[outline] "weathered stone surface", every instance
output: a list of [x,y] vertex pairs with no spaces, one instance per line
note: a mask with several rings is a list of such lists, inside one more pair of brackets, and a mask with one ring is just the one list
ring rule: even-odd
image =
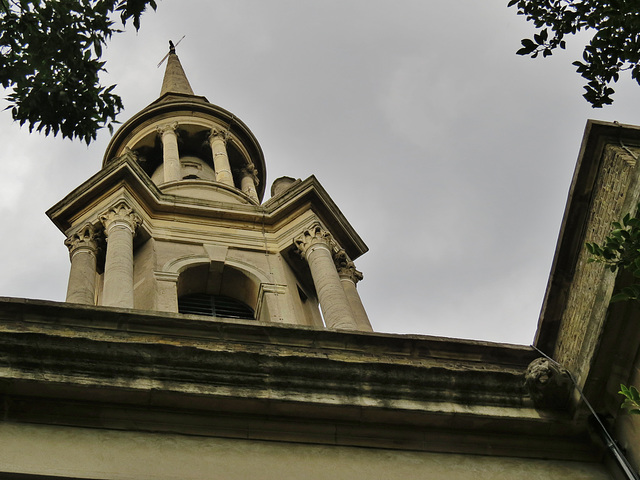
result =
[[[124,310],[11,299],[0,300],[0,388],[3,418],[11,421],[163,431],[242,438],[250,431],[253,438],[288,438],[286,425],[292,421],[300,426],[295,441],[395,448],[399,441],[406,449],[579,459],[598,458],[584,429],[552,411],[535,411],[524,387],[525,370],[536,354],[528,347],[416,336],[350,333],[243,321],[207,321],[196,317],[171,314],[136,313]],[[322,429],[331,424],[354,435],[321,434]]]
[[537,408],[563,409],[567,407],[570,395],[573,388],[573,384],[568,373],[565,369],[560,368],[546,358],[538,358],[529,364],[525,377],[525,383],[534,402]]
[[[447,454],[395,449],[346,447],[338,444],[284,442],[277,438],[272,441],[257,441],[251,438],[235,439],[164,434],[155,432],[135,432],[1,423],[0,428],[0,466],[0,479],[16,480],[10,472],[16,472],[62,476],[122,480],[155,479],[167,480],[238,479],[259,478],[265,480],[298,479],[329,480],[399,480],[414,479],[445,480],[605,480],[611,478],[600,464],[584,462],[545,460],[494,456]],[[298,425],[291,423],[288,436],[296,437]],[[335,435],[333,427],[327,429],[326,435]]]

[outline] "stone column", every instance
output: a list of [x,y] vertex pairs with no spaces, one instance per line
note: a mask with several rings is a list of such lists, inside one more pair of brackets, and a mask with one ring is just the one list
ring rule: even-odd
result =
[[344,290],[348,300],[356,322],[358,330],[365,331],[373,331],[369,320],[356,287],[357,282],[363,279],[362,273],[356,269],[354,262],[350,260],[345,251],[341,250],[335,257],[336,266]]
[[99,233],[92,225],[88,224],[81,229],[67,238],[64,243],[68,247],[70,255],[71,265],[66,300],[67,302],[91,305],[95,305],[96,261],[98,250],[98,237]]
[[256,187],[258,183],[257,173],[258,173],[253,164],[249,164],[241,170],[241,190],[248,195],[257,202],[259,202],[257,191]]
[[334,263],[332,252],[334,243],[330,233],[327,232],[317,223],[294,239],[294,244],[308,262],[326,325],[329,328],[355,330],[357,327],[347,298]]
[[133,282],[133,240],[136,229],[142,222],[140,218],[125,201],[121,201],[98,217],[105,227],[105,234],[107,238],[107,246],[104,276],[103,305],[130,308],[134,307]]
[[177,133],[176,131],[178,126],[177,122],[157,127],[157,131],[161,136],[163,148],[163,159],[164,183],[168,182],[181,180],[181,167],[179,154]]
[[209,137],[209,140],[212,152],[216,177],[216,181],[233,187],[234,183],[229,161],[226,148],[227,133],[214,127]]

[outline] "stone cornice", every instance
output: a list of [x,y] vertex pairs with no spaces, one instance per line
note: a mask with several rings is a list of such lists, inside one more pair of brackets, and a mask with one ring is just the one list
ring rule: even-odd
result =
[[[107,422],[125,412],[139,428],[162,412],[171,412],[171,422],[155,423],[178,433],[218,434],[215,425],[204,427],[213,418],[239,418],[238,425],[227,424],[225,436],[245,436],[249,427],[254,438],[267,438],[259,426],[272,421],[271,433],[287,440],[286,422],[301,425],[299,440],[364,446],[374,437],[377,446],[392,446],[402,437],[402,448],[565,458],[585,458],[595,454],[582,427],[551,411],[535,411],[524,385],[524,374],[536,352],[528,347],[420,336],[341,332],[246,321],[214,321],[176,314],[159,314],[102,307],[90,307],[50,302],[0,298],[0,342],[3,360],[0,370],[0,391],[3,418],[16,421],[59,422],[93,427],[93,421]],[[324,439],[317,428],[331,424],[360,429],[369,436]],[[440,434],[449,438],[445,444],[426,440]],[[40,405],[34,415],[24,408],[30,401]],[[531,450],[532,437],[538,439],[540,450]],[[196,433],[193,429],[201,415],[204,422]],[[68,419],[63,412],[73,403]],[[51,403],[51,414],[47,414],[47,402]],[[85,408],[89,416],[78,415]]]
[[[304,209],[312,209],[322,222],[329,227],[334,238],[347,252],[350,258],[355,259],[366,252],[368,248],[318,181],[312,176],[294,186],[284,194],[260,206],[255,206],[247,195],[233,188],[233,194],[246,199],[246,205],[199,200],[162,193],[131,156],[125,156],[117,161],[110,162],[108,166],[96,174],[47,211],[49,217],[61,231],[66,232],[73,226],[70,222],[76,215],[98,199],[112,192],[117,185],[127,185],[129,190],[139,203],[144,204],[153,218],[167,214],[173,216],[185,215],[191,218],[219,219],[233,226],[233,222],[253,223],[263,226],[269,231],[274,231],[274,227],[283,219],[297,210]],[[285,238],[284,242],[289,245],[292,238]]]

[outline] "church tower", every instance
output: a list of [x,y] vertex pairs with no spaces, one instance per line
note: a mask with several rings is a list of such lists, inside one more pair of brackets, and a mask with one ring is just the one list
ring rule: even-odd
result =
[[352,262],[367,251],[367,247],[313,175],[304,181],[283,177],[272,183],[271,198],[263,202],[266,179],[266,167],[261,147],[249,128],[230,112],[209,102],[206,98],[194,94],[172,44],[159,98],[122,125],[107,147],[101,170],[46,213],[65,235],[71,264],[66,302],[247,320],[365,331],[372,330],[355,285],[363,277]]

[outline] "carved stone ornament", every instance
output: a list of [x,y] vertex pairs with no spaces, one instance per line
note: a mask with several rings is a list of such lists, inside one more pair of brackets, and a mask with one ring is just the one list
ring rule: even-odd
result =
[[79,249],[88,249],[96,255],[100,246],[100,231],[90,224],[87,224],[76,232],[68,236],[64,243],[68,248],[71,257]]
[[296,237],[293,242],[299,253],[305,258],[308,250],[313,246],[319,244],[325,244],[330,250],[334,250],[335,243],[331,234],[325,230],[323,228],[319,223],[315,223],[307,229],[301,234]]
[[137,151],[133,150],[129,147],[125,147],[124,153],[118,158],[121,159],[128,159],[126,158],[136,161],[140,161],[139,156]]
[[156,129],[159,135],[163,136],[165,133],[169,133],[172,132],[177,135],[178,122],[173,122],[168,124],[157,126]]
[[525,377],[525,384],[530,394],[536,408],[549,409],[563,409],[568,403],[573,386],[571,379],[567,370],[560,367],[546,358],[541,358],[536,359],[529,364]]
[[136,228],[142,224],[142,220],[140,216],[134,212],[132,208],[124,201],[120,201],[99,216],[99,219],[105,227],[106,234],[108,235],[110,228],[116,225],[120,225],[125,226],[131,230],[132,234],[135,234]]
[[340,249],[334,256],[334,260],[338,273],[341,278],[346,278],[350,280],[355,284],[359,281],[363,279],[363,274],[357,270],[353,261],[351,261],[344,249]]
[[259,185],[258,172],[258,171],[252,163],[250,163],[243,167],[240,171],[242,175],[243,176],[247,176],[251,177],[253,181],[256,186]]
[[209,141],[211,142],[215,140],[221,140],[225,144],[228,138],[229,134],[230,133],[226,130],[222,130],[219,128],[215,127],[211,129],[209,137]]

